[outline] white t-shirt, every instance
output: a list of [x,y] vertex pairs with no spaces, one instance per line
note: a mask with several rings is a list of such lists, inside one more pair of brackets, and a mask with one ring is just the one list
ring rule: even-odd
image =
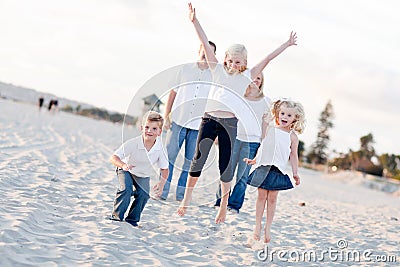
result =
[[134,166],[129,172],[133,174],[138,177],[149,177],[160,171],[154,166],[157,165],[161,169],[168,169],[169,164],[167,154],[164,150],[162,144],[161,139],[157,138],[155,143],[151,149],[148,152],[144,146],[144,145],[142,136],[138,136],[127,141],[120,146],[113,154],[117,156],[125,163]]
[[226,111],[234,113],[237,118],[239,113],[240,113],[245,101],[244,97],[247,87],[251,82],[251,73],[248,69],[241,73],[235,74],[230,74],[225,70],[223,65],[219,64],[212,71],[213,81],[212,79],[213,85],[211,85],[209,96],[206,107],[206,112],[221,111]]
[[273,165],[279,168],[282,173],[286,173],[286,168],[289,158],[291,150],[291,140],[290,136],[292,132],[287,132],[279,129],[275,127],[269,127],[266,137],[262,141],[260,147],[257,153],[255,166],[256,168],[260,166]]
[[177,93],[173,104],[171,110],[172,121],[183,127],[198,130],[201,122],[201,118],[204,114],[205,109],[212,79],[211,72],[208,68],[203,70],[199,68],[197,63],[184,64],[178,72],[173,90]]
[[237,139],[244,142],[261,142],[262,126],[262,117],[265,112],[269,110],[271,101],[269,97],[265,97],[258,100],[250,100],[246,99],[246,104],[243,108],[243,112],[240,113],[238,118]]

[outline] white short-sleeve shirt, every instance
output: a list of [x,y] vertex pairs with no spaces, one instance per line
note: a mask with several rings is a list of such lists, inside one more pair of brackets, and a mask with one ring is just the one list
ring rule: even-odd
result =
[[169,164],[167,155],[163,148],[162,143],[158,136],[155,143],[151,149],[148,152],[144,146],[142,135],[131,139],[122,144],[113,154],[117,156],[125,163],[134,166],[129,172],[133,174],[138,177],[149,177],[159,172],[157,168],[162,169],[168,169]]
[[265,112],[269,110],[271,101],[270,98],[265,96],[261,99],[257,100],[250,100],[246,99],[246,105],[244,105],[243,110],[238,116],[238,120],[237,139],[244,142],[261,142],[262,126],[262,117]]
[[206,107],[206,112],[221,111],[227,111],[235,114],[236,118],[241,111],[242,113],[242,108],[245,102],[244,95],[248,85],[251,83],[251,73],[248,69],[241,73],[235,74],[230,74],[225,70],[224,65],[218,64],[212,72],[213,78],[213,85],[211,86],[209,96]]
[[198,67],[198,63],[190,63],[182,66],[177,75],[175,83],[176,87],[172,89],[177,93],[171,109],[172,121],[183,127],[198,130],[201,122],[201,118],[204,114],[205,109],[212,79],[211,73],[209,69],[201,69]]

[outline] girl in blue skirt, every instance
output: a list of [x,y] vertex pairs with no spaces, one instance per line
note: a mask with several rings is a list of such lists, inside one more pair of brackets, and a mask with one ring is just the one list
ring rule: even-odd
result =
[[[273,219],[275,213],[277,198],[279,190],[285,190],[293,188],[290,178],[285,172],[286,166],[289,160],[292,168],[293,176],[296,185],[300,185],[300,178],[298,174],[298,146],[299,140],[296,133],[302,133],[305,126],[305,116],[303,107],[300,103],[288,100],[279,100],[272,103],[271,113],[263,115],[265,131],[265,135],[255,158],[251,160],[249,159],[243,159],[250,165],[255,165],[255,170],[249,175],[248,184],[258,188],[258,196],[256,202],[256,224],[253,238],[258,241],[260,237],[263,213],[267,203],[264,243],[270,242],[271,238],[270,232]],[[271,121],[274,121],[274,125],[270,126]]]

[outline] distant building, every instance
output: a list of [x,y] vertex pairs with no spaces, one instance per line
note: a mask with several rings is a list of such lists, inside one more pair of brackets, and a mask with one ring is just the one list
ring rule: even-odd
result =
[[151,110],[158,112],[160,112],[160,105],[163,104],[159,98],[154,94],[147,96],[141,99],[145,102],[144,103],[143,114],[148,111]]
[[160,105],[164,103],[159,99],[159,98],[157,95],[153,94],[142,98],[144,105],[142,106],[142,110],[141,115],[138,119],[136,123],[136,125],[139,129],[141,124],[142,120],[141,119],[146,112],[151,110],[153,111],[160,112]]

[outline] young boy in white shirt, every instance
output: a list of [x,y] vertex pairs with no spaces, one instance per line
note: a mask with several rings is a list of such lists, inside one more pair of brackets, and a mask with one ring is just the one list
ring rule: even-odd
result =
[[168,169],[169,162],[161,141],[158,137],[161,135],[164,119],[158,112],[150,111],[143,116],[141,130],[142,134],[123,143],[113,154],[110,159],[111,163],[117,167],[117,174],[119,185],[114,202],[113,211],[110,220],[124,221],[124,215],[129,206],[132,194],[135,199],[132,204],[125,220],[133,226],[137,227],[142,212],[149,198],[150,184],[150,176],[156,174],[155,165],[160,169],[161,175],[161,179],[153,188],[157,196],[161,195],[163,188],[168,177],[169,170]]

